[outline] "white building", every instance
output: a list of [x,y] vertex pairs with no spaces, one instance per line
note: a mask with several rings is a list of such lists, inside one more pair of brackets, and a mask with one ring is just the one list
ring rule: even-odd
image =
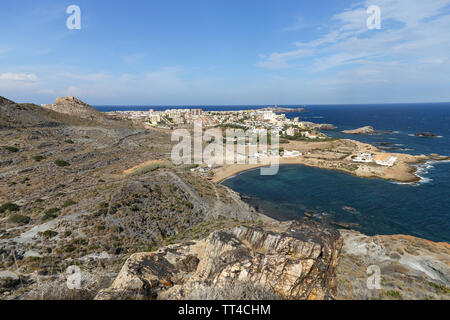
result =
[[361,153],[356,156],[356,157],[352,159],[354,162],[358,162],[369,163],[373,162],[373,158],[372,154],[368,153]]
[[290,136],[294,136],[295,134],[295,129],[293,127],[289,127],[286,131],[286,135]]
[[297,157],[302,156],[302,153],[296,150],[292,150],[292,151],[285,150],[283,154],[283,157],[288,158]]
[[395,163],[397,161],[397,157],[389,155],[390,154],[378,154],[374,159],[375,162],[379,165],[392,167]]

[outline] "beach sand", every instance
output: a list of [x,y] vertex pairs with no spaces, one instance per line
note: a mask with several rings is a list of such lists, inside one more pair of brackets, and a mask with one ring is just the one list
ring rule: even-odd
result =
[[[302,152],[303,155],[295,158],[279,158],[279,164],[296,164],[332,170],[342,171],[359,177],[368,178],[378,178],[405,183],[417,182],[421,178],[415,175],[417,169],[414,164],[422,163],[430,159],[426,155],[416,156],[406,154],[386,153],[371,145],[348,139],[336,140],[338,141],[318,142],[292,141],[288,144],[282,145],[285,150],[296,150]],[[257,164],[235,164],[219,166],[213,169],[213,181],[220,182],[241,172],[261,167],[268,166],[267,162]],[[391,167],[382,166],[374,163],[357,163],[352,161],[351,157],[363,152],[368,152],[374,154],[386,154],[397,157],[396,163]]]

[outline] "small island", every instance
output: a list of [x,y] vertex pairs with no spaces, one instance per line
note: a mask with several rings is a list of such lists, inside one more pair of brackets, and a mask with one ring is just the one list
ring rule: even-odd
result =
[[340,132],[344,134],[361,135],[368,135],[377,134],[378,132],[371,126],[366,126],[357,129],[351,130],[345,130]]
[[422,132],[420,133],[416,133],[415,136],[418,137],[426,137],[428,138],[433,137],[437,137],[437,135],[433,133],[429,132]]
[[307,111],[303,108],[289,108],[274,106],[276,107],[267,107],[260,110],[265,111],[271,111],[274,113],[282,113],[301,112],[305,112]]

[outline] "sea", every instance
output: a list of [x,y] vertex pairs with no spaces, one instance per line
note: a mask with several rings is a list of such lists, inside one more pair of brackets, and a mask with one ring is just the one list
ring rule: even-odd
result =
[[[434,241],[450,243],[450,161],[437,162],[430,161],[418,167],[417,175],[421,178],[418,183],[399,183],[378,179],[360,178],[341,172],[297,165],[282,165],[278,174],[274,176],[262,176],[259,169],[244,172],[226,180],[223,184],[245,196],[246,201],[267,215],[280,220],[291,220],[300,219],[306,215],[331,222],[339,227],[353,229],[368,235],[377,235],[406,234]],[[434,153],[450,157],[450,103],[416,103],[410,104],[335,105],[279,106],[289,108],[305,108],[307,112],[294,112],[286,114],[288,118],[300,117],[303,121],[334,124],[338,129],[324,132],[329,136],[352,139],[372,144],[383,149],[387,152],[405,153],[417,155]],[[136,110],[164,110],[168,108],[191,108],[184,106],[166,106],[162,107],[142,106],[95,106],[99,111]],[[372,126],[383,133],[375,135],[344,135],[339,131],[359,128],[363,126]],[[207,111],[241,110],[268,107],[264,106],[195,106]],[[421,132],[433,132],[437,137],[429,138],[414,136]]]

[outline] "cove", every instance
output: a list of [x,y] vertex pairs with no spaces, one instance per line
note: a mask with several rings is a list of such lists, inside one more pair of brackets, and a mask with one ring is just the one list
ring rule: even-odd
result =
[[442,175],[449,175],[449,163],[435,164],[427,175],[429,183],[410,185],[404,185],[378,179],[368,179],[360,178],[344,173],[299,165],[282,165],[277,176],[261,176],[259,170],[247,171],[224,181],[223,184],[245,196],[246,201],[268,216],[281,220],[290,220],[301,219],[307,212],[313,213],[316,218],[347,224],[353,229],[368,235],[385,234],[404,234],[441,242],[450,242],[449,232],[450,228],[450,197],[442,197],[442,194],[450,194],[450,178]]

